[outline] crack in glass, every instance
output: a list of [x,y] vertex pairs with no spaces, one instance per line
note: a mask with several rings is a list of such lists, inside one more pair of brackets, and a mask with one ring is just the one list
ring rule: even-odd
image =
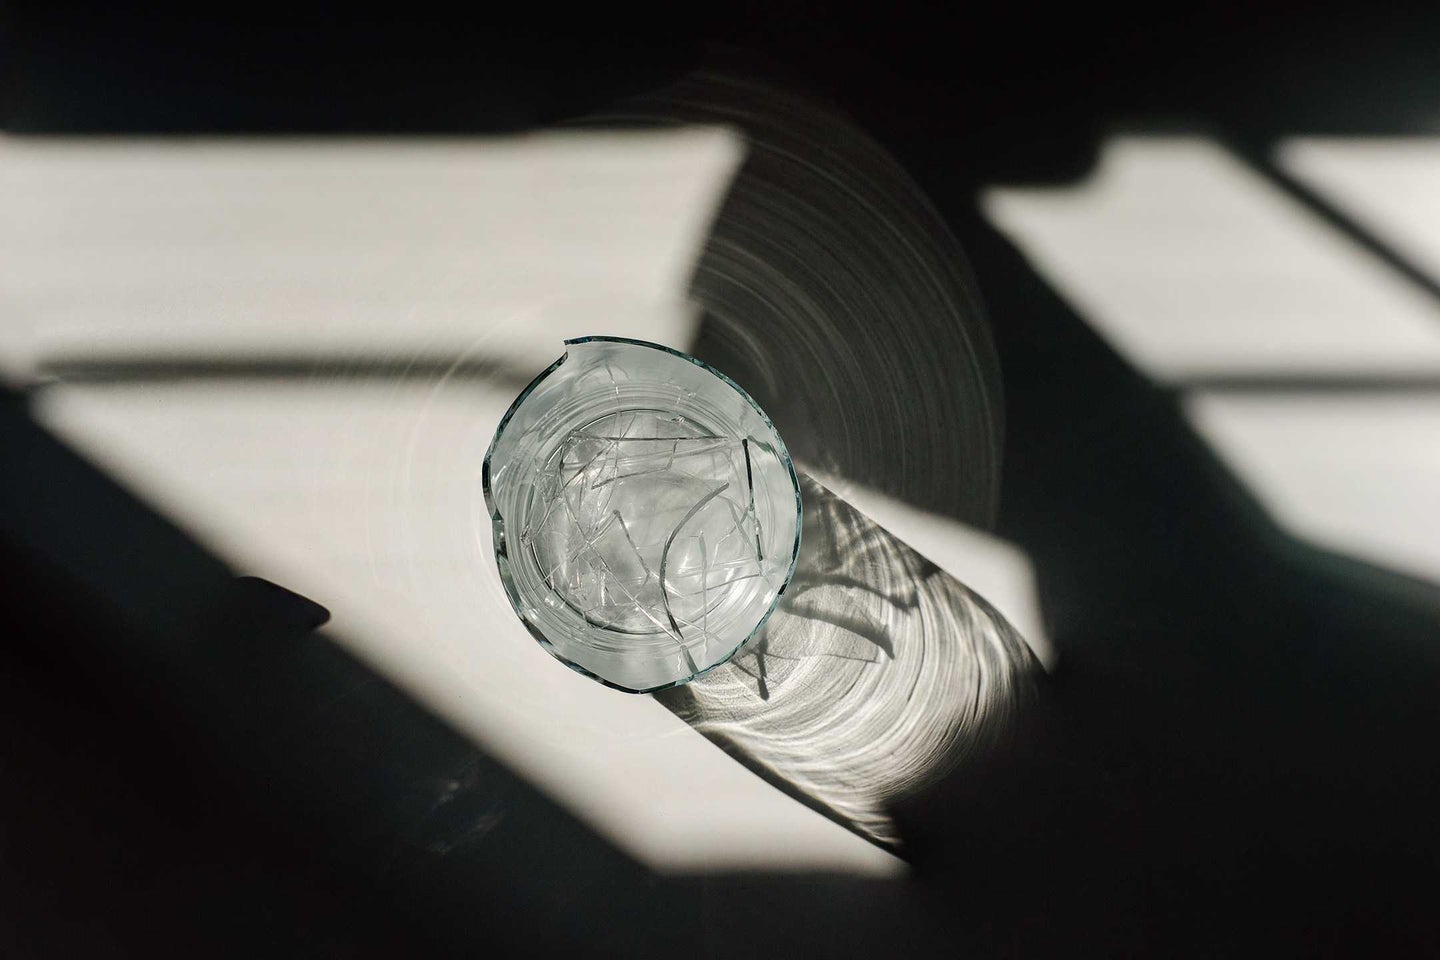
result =
[[[737,386],[698,361],[661,347],[627,341],[584,340],[557,363],[521,395],[502,424],[487,460],[487,496],[496,526],[497,562],[518,614],[547,649],[576,668],[621,689],[639,690],[638,674],[655,689],[685,681],[728,659],[768,616],[793,572],[799,539],[799,491],[788,455],[768,419]],[[517,532],[513,551],[503,537],[508,521]]]

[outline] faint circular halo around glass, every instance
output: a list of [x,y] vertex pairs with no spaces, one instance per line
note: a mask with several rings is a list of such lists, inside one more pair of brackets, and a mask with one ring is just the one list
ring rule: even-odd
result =
[[800,542],[801,512],[799,485],[787,451],[769,418],[737,384],[699,360],[655,343],[599,336],[566,341],[567,352],[525,388],[504,416],[484,462],[483,481],[501,579],[518,615],[541,644],[564,663],[608,685],[631,692],[649,692],[687,681],[728,659],[766,622],[793,575]]

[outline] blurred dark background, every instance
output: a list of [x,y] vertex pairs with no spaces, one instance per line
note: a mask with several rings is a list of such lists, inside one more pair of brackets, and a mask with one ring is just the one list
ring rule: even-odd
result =
[[[29,517],[6,526],[4,708],[0,936],[13,956],[136,955],[168,948],[210,953],[362,956],[473,951],[615,955],[995,955],[1439,952],[1436,737],[1440,727],[1440,604],[1434,584],[1298,544],[1282,533],[1182,418],[1175,394],[1124,363],[978,211],[985,183],[1073,183],[1088,173],[1108,129],[1204,129],[1258,165],[1276,140],[1297,134],[1414,135],[1440,131],[1440,12],[1367,5],[891,5],[843,13],[815,4],[784,3],[628,11],[387,9],[377,17],[344,8],[10,4],[0,20],[0,115],[8,132],[38,134],[500,133],[539,128],[657,87],[717,55],[751,58],[796,87],[832,100],[901,160],[960,238],[989,310],[1005,390],[1006,424],[998,531],[1034,558],[1043,610],[1063,659],[1039,704],[999,747],[896,813],[917,871],[907,882],[749,875],[677,880],[650,877],[348,658],[304,640],[316,617],[302,602],[201,569],[177,533],[106,492],[104,530],[61,529],[105,483],[38,434],[18,397],[5,401],[4,482]],[[270,652],[222,664],[186,663],[175,676],[254,675],[224,731],[224,742],[346,744],[319,764],[335,791],[316,791],[315,757],[302,749],[204,760],[189,738],[211,734],[161,675],[103,638],[123,632],[132,651],[219,627],[238,644]],[[529,829],[457,866],[424,860],[423,797],[406,781],[409,763],[418,779],[452,768],[481,786],[471,802],[526,809]],[[312,682],[368,690],[333,727],[290,728]],[[120,544],[148,564],[145,590],[84,572],[66,558]],[[1319,214],[1432,296],[1436,281],[1331,209]],[[368,750],[350,741],[379,720],[394,742]],[[278,676],[294,684],[294,703],[261,691]]]
[[1282,130],[1383,131],[1434,123],[1433,10],[1369,5],[1169,4],[1161,5],[893,4],[883,10],[834,10],[818,4],[702,5],[684,13],[661,9],[581,10],[554,15],[515,8],[454,13],[420,6],[345,13],[290,4],[142,5],[9,4],[6,14],[5,122],[11,130],[59,132],[469,132],[523,129],[587,112],[621,96],[655,87],[697,63],[708,46],[727,45],[768,56],[789,67],[795,83],[831,95],[894,150],[924,143],[956,176],[1013,174],[1029,165],[1059,175],[1077,170],[1098,127],[1119,118],[1215,123],[1253,136]]

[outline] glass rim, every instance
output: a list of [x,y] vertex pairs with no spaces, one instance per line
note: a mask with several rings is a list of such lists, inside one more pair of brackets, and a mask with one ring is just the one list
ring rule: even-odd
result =
[[[571,669],[607,687],[628,693],[641,694],[658,692],[691,682],[732,660],[765,626],[779,605],[797,570],[803,529],[803,503],[798,475],[783,438],[770,417],[736,381],[704,360],[662,344],[633,338],[605,335],[589,335],[562,340],[566,351],[531,380],[516,397],[500,420],[482,463],[482,493],[493,528],[497,521],[503,524],[504,518],[499,515],[492,486],[491,462],[499,441],[516,413],[533,392],[569,359],[569,348],[590,343],[611,343],[653,349],[689,362],[716,377],[737,393],[761,419],[775,440],[775,453],[787,472],[794,492],[796,525],[789,564],[782,582],[768,608],[755,625],[736,646],[715,662],[686,677],[640,689],[625,686],[598,675],[568,658],[525,617],[514,590],[505,577],[501,577],[502,585],[514,611],[527,630],[548,653]],[[498,566],[501,544],[492,541],[492,549]]]

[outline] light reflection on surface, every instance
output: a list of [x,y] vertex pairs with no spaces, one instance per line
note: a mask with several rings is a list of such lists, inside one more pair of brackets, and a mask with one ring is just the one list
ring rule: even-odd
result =
[[[1440,141],[1435,138],[1294,138],[1276,149],[1278,166],[1371,234],[1375,249],[1356,243],[1205,137],[1124,137],[1109,141],[1100,168],[1088,182],[1059,189],[991,188],[985,211],[1113,348],[1154,381],[1180,386],[1188,420],[1283,528],[1304,541],[1423,579],[1440,580],[1440,410],[1440,304],[1433,296],[1440,263]],[[1387,259],[1387,252],[1420,271],[1420,283]]]
[[1440,394],[1346,394],[1230,395],[1210,393],[1193,396],[1186,405],[1190,420],[1285,529],[1316,544],[1440,584]]
[[1283,141],[1276,150],[1277,161],[1284,170],[1312,186],[1411,261],[1427,270],[1432,278],[1440,278],[1440,137],[1415,136],[1411,137],[1366,137],[1360,138],[1304,137]]
[[1160,383],[1233,374],[1435,374],[1440,373],[1440,306],[1364,252],[1215,143],[1202,137],[1124,136],[1109,140],[1093,177],[1074,186],[1042,189],[991,187],[984,196],[983,210],[1101,335],[1137,368]]
[[20,381],[34,374],[36,362],[118,360],[366,361],[470,356],[536,371],[553,360],[561,338],[594,333],[593,318],[602,310],[613,334],[689,343],[694,321],[677,327],[674,309],[721,196],[744,152],[735,135],[713,126],[646,133],[545,134],[509,139],[379,140],[64,139],[0,137],[0,298],[7,310],[0,327],[0,366]]

